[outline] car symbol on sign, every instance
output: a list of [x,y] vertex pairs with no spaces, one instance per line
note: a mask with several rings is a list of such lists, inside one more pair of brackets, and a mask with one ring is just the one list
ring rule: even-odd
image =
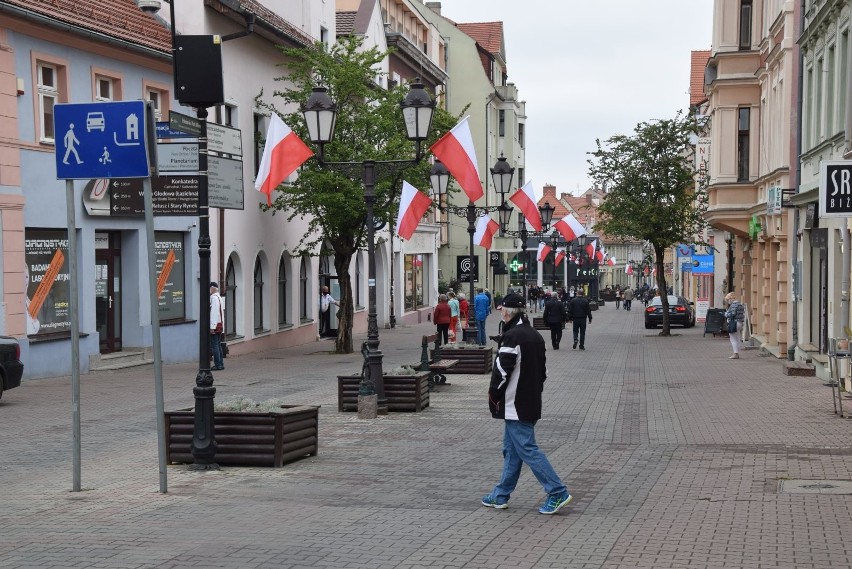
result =
[[91,112],[87,114],[86,124],[87,132],[91,132],[92,130],[96,130],[105,131],[105,123],[104,114],[101,112]]

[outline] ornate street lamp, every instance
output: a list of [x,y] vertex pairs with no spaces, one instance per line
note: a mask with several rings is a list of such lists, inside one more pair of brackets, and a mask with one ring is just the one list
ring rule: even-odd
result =
[[[428,94],[421,83],[415,82],[400,105],[404,120],[407,138],[416,144],[416,156],[410,160],[391,160],[387,161],[365,160],[358,162],[329,162],[325,160],[324,146],[332,140],[337,114],[337,107],[324,87],[315,87],[310,97],[301,108],[311,141],[319,148],[317,159],[322,168],[341,173],[352,179],[360,179],[363,184],[366,213],[368,256],[368,328],[366,346],[364,351],[365,369],[359,389],[359,395],[377,395],[377,413],[387,414],[387,400],[384,392],[382,362],[383,355],[379,348],[379,336],[377,318],[376,295],[375,226],[374,210],[376,199],[375,188],[377,167],[385,174],[390,174],[417,164],[423,157],[422,144],[428,136],[436,103]],[[371,410],[365,410],[367,416],[372,414]]]
[[559,242],[560,234],[557,230],[553,230],[550,237],[551,239],[551,247],[554,257],[553,263],[552,282],[552,290],[555,294],[557,277],[556,272],[556,264],[557,250]]

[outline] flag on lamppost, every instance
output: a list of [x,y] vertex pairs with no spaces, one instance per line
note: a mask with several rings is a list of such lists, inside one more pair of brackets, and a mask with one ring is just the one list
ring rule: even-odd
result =
[[540,242],[538,246],[537,255],[537,260],[541,262],[545,261],[547,255],[551,252],[552,248],[544,242]]
[[557,249],[557,253],[555,259],[555,266],[558,267],[562,261],[566,256],[566,252],[565,249],[559,248],[561,249]]
[[570,213],[555,223],[553,227],[559,231],[568,243],[583,235],[586,235],[586,228]]
[[486,249],[490,249],[492,245],[493,237],[499,228],[497,222],[490,218],[487,214],[483,214],[478,220],[473,238],[474,238],[474,243]]
[[529,222],[536,232],[541,232],[543,226],[540,212],[535,199],[533,187],[531,181],[529,181],[508,199],[517,206],[522,212],[525,219]]
[[431,199],[426,195],[411,185],[407,181],[403,181],[403,186],[396,226],[398,235],[402,238],[407,240],[411,238],[423,216],[428,210],[432,203]]
[[264,150],[255,183],[256,190],[267,195],[267,206],[272,206],[271,193],[279,185],[295,170],[314,154],[312,150],[292,131],[277,114],[273,113],[270,118]]
[[430,147],[431,152],[440,160],[466,193],[471,202],[475,202],[484,195],[477,167],[475,148],[470,128],[468,122],[469,117],[465,117],[455,126]]

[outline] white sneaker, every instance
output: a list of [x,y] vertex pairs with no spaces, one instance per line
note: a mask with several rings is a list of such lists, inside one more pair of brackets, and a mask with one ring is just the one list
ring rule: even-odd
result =
[[739,354],[736,353],[734,354],[727,359],[739,359]]

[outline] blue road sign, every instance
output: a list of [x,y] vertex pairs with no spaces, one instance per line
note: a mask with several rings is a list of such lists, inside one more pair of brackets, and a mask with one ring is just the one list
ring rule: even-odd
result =
[[141,101],[74,103],[56,104],[55,109],[55,129],[56,135],[55,148],[57,179],[136,178],[148,177],[150,173],[149,167],[145,123],[145,103]]

